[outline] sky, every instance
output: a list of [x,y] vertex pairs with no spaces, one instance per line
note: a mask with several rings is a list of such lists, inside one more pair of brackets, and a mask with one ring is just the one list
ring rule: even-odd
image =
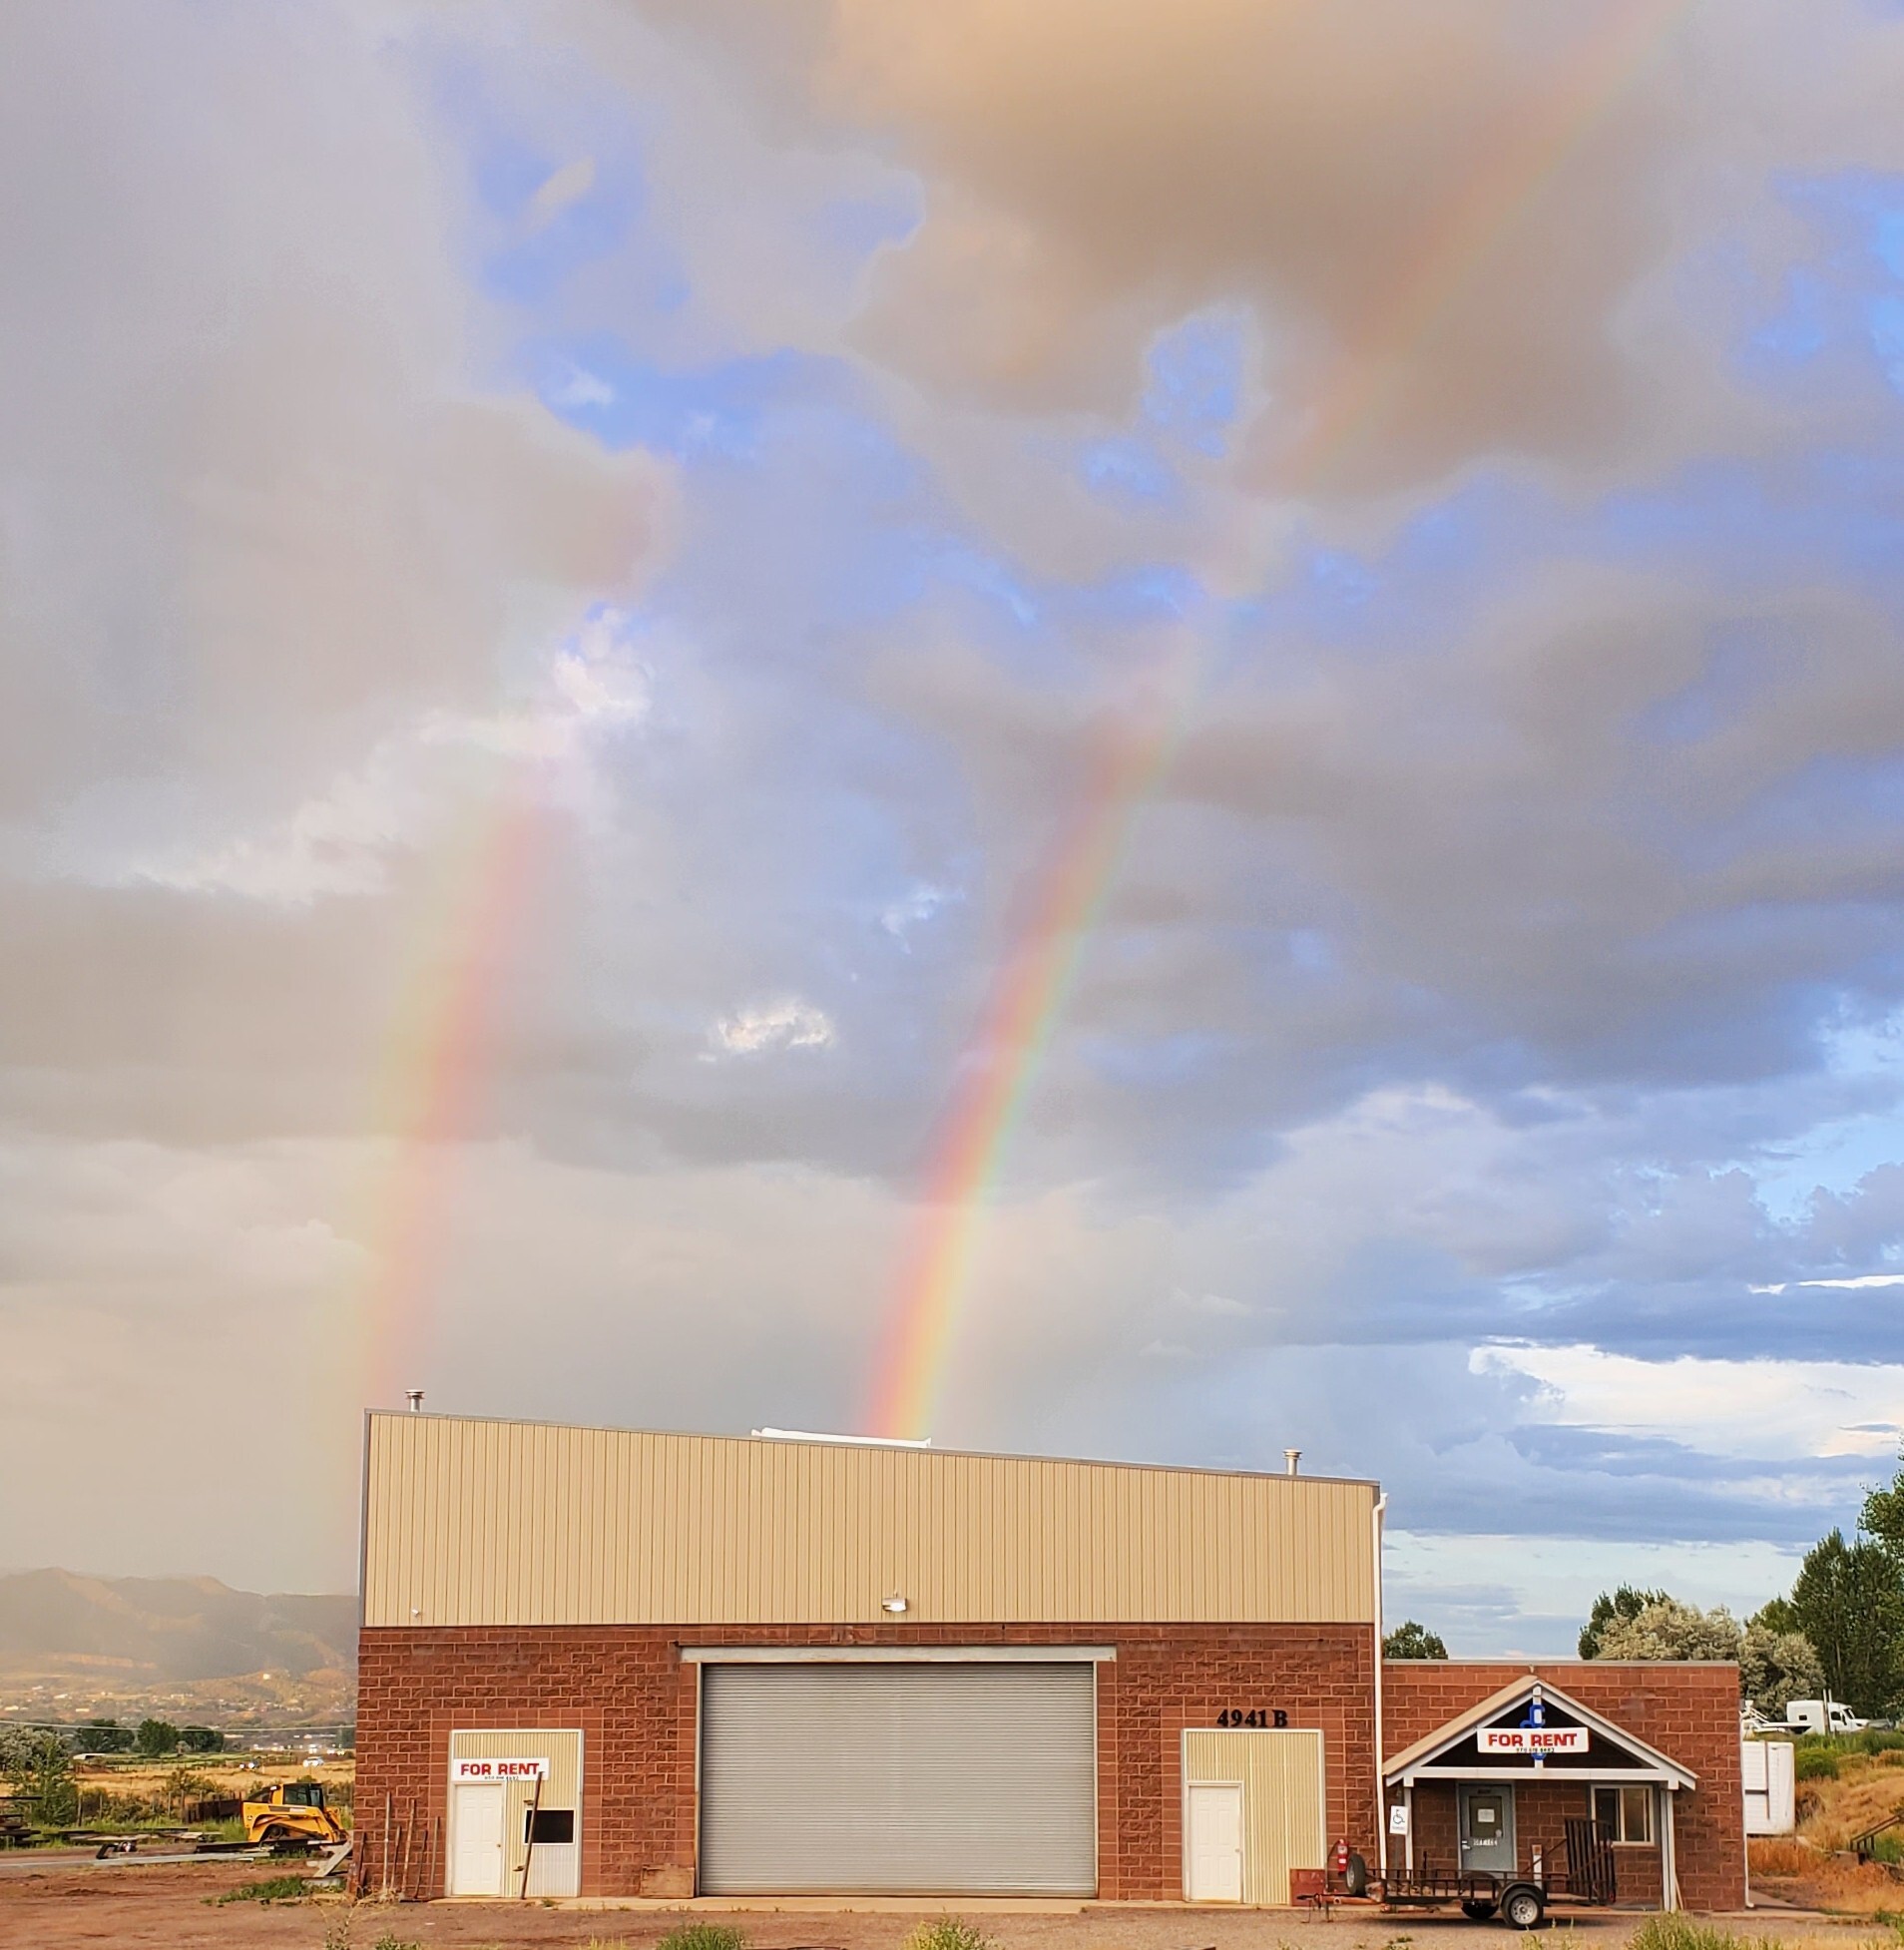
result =
[[720,1431],[896,1427],[882,1362],[910,1360],[918,1430],[942,1445],[1098,1456],[1379,1477],[1390,1497],[1389,1601],[1468,1653],[1566,1651],[1594,1592],[1625,1577],[1749,1612],[1894,1464],[1904,1403],[1904,8],[1876,0],[16,0],[0,30],[0,1566],[215,1575],[258,1589],[349,1589],[364,1405]]

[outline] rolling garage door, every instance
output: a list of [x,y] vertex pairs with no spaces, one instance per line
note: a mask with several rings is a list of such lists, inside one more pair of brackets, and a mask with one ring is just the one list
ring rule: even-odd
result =
[[706,1665],[703,1670],[700,1888],[706,1894],[825,1893],[1091,1895],[1096,1890],[1095,1672],[1090,1664],[894,1664]]

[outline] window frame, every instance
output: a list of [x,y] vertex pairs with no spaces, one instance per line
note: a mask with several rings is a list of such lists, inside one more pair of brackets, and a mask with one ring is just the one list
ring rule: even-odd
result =
[[[524,1808],[523,1846],[539,1848],[573,1846],[576,1839],[576,1810],[569,1808],[529,1806]],[[559,1818],[566,1818],[570,1832],[561,1840],[540,1835],[535,1831],[541,1822],[551,1822]]]
[[[1626,1845],[1651,1845],[1656,1841],[1654,1810],[1655,1790],[1652,1783],[1602,1783],[1591,1789],[1591,1812],[1596,1825],[1608,1828],[1615,1843]],[[1640,1832],[1634,1832],[1628,1818],[1630,1808],[1638,1810],[1641,1816],[1638,1826]],[[1610,1821],[1605,1818],[1603,1796],[1610,1802],[1614,1819]]]

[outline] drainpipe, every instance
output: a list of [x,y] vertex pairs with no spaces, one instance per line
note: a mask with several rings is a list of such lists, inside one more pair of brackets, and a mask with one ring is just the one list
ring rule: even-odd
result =
[[1382,1581],[1383,1565],[1383,1519],[1388,1500],[1385,1492],[1378,1495],[1371,1512],[1371,1543],[1374,1603],[1374,1760],[1377,1852],[1379,1874],[1385,1879],[1388,1873],[1388,1823],[1384,1775],[1385,1749],[1383,1726],[1383,1660],[1384,1614]]

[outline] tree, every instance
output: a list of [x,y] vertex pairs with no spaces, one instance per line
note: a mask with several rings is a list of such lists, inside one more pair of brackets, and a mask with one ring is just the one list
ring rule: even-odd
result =
[[120,1725],[116,1719],[96,1718],[77,1729],[72,1736],[71,1744],[76,1752],[105,1754],[129,1752],[134,1747],[134,1730]]
[[1624,1585],[1611,1594],[1603,1592],[1595,1600],[1588,1621],[1579,1635],[1578,1646],[1580,1659],[1590,1660],[1600,1656],[1601,1635],[1617,1619],[1633,1620],[1649,1605],[1669,1601],[1669,1595],[1662,1590],[1646,1590]]
[[1904,1565],[1904,1469],[1895,1474],[1890,1485],[1868,1491],[1861,1508],[1858,1529],[1896,1562]]
[[1834,1697],[1864,1714],[1882,1713],[1896,1702],[1901,1691],[1900,1642],[1904,1642],[1904,1573],[1890,1551],[1874,1541],[1847,1545],[1836,1527],[1807,1554],[1793,1589],[1791,1602],[1805,1633],[1821,1660],[1824,1681]]
[[1409,1619],[1383,1638],[1383,1654],[1385,1658],[1395,1660],[1444,1660],[1448,1658],[1446,1646],[1440,1635]]
[[136,1750],[140,1755],[150,1757],[167,1755],[177,1751],[181,1743],[180,1729],[169,1721],[148,1717],[139,1724],[135,1739]]
[[1739,1655],[1741,1696],[1774,1720],[1783,1717],[1792,1699],[1818,1699],[1824,1690],[1824,1671],[1815,1647],[1800,1631],[1774,1631],[1762,1622],[1767,1606],[1744,1629]]
[[1724,1607],[1708,1612],[1667,1597],[1659,1597],[1631,1617],[1614,1616],[1601,1631],[1595,1657],[1602,1659],[1672,1661],[1738,1659],[1740,1649],[1740,1629]]
[[207,1753],[216,1753],[224,1751],[226,1744],[225,1735],[220,1731],[201,1725],[187,1725],[180,1730],[180,1745],[186,1752]]
[[1802,1628],[1796,1609],[1788,1598],[1782,1596],[1771,1599],[1747,1620],[1747,1628],[1760,1627],[1774,1635],[1802,1634]]
[[77,1793],[72,1774],[71,1756],[63,1737],[46,1729],[16,1726],[0,1726],[0,1774],[32,1803],[37,1821],[43,1826],[55,1826],[74,1821],[77,1811]]

